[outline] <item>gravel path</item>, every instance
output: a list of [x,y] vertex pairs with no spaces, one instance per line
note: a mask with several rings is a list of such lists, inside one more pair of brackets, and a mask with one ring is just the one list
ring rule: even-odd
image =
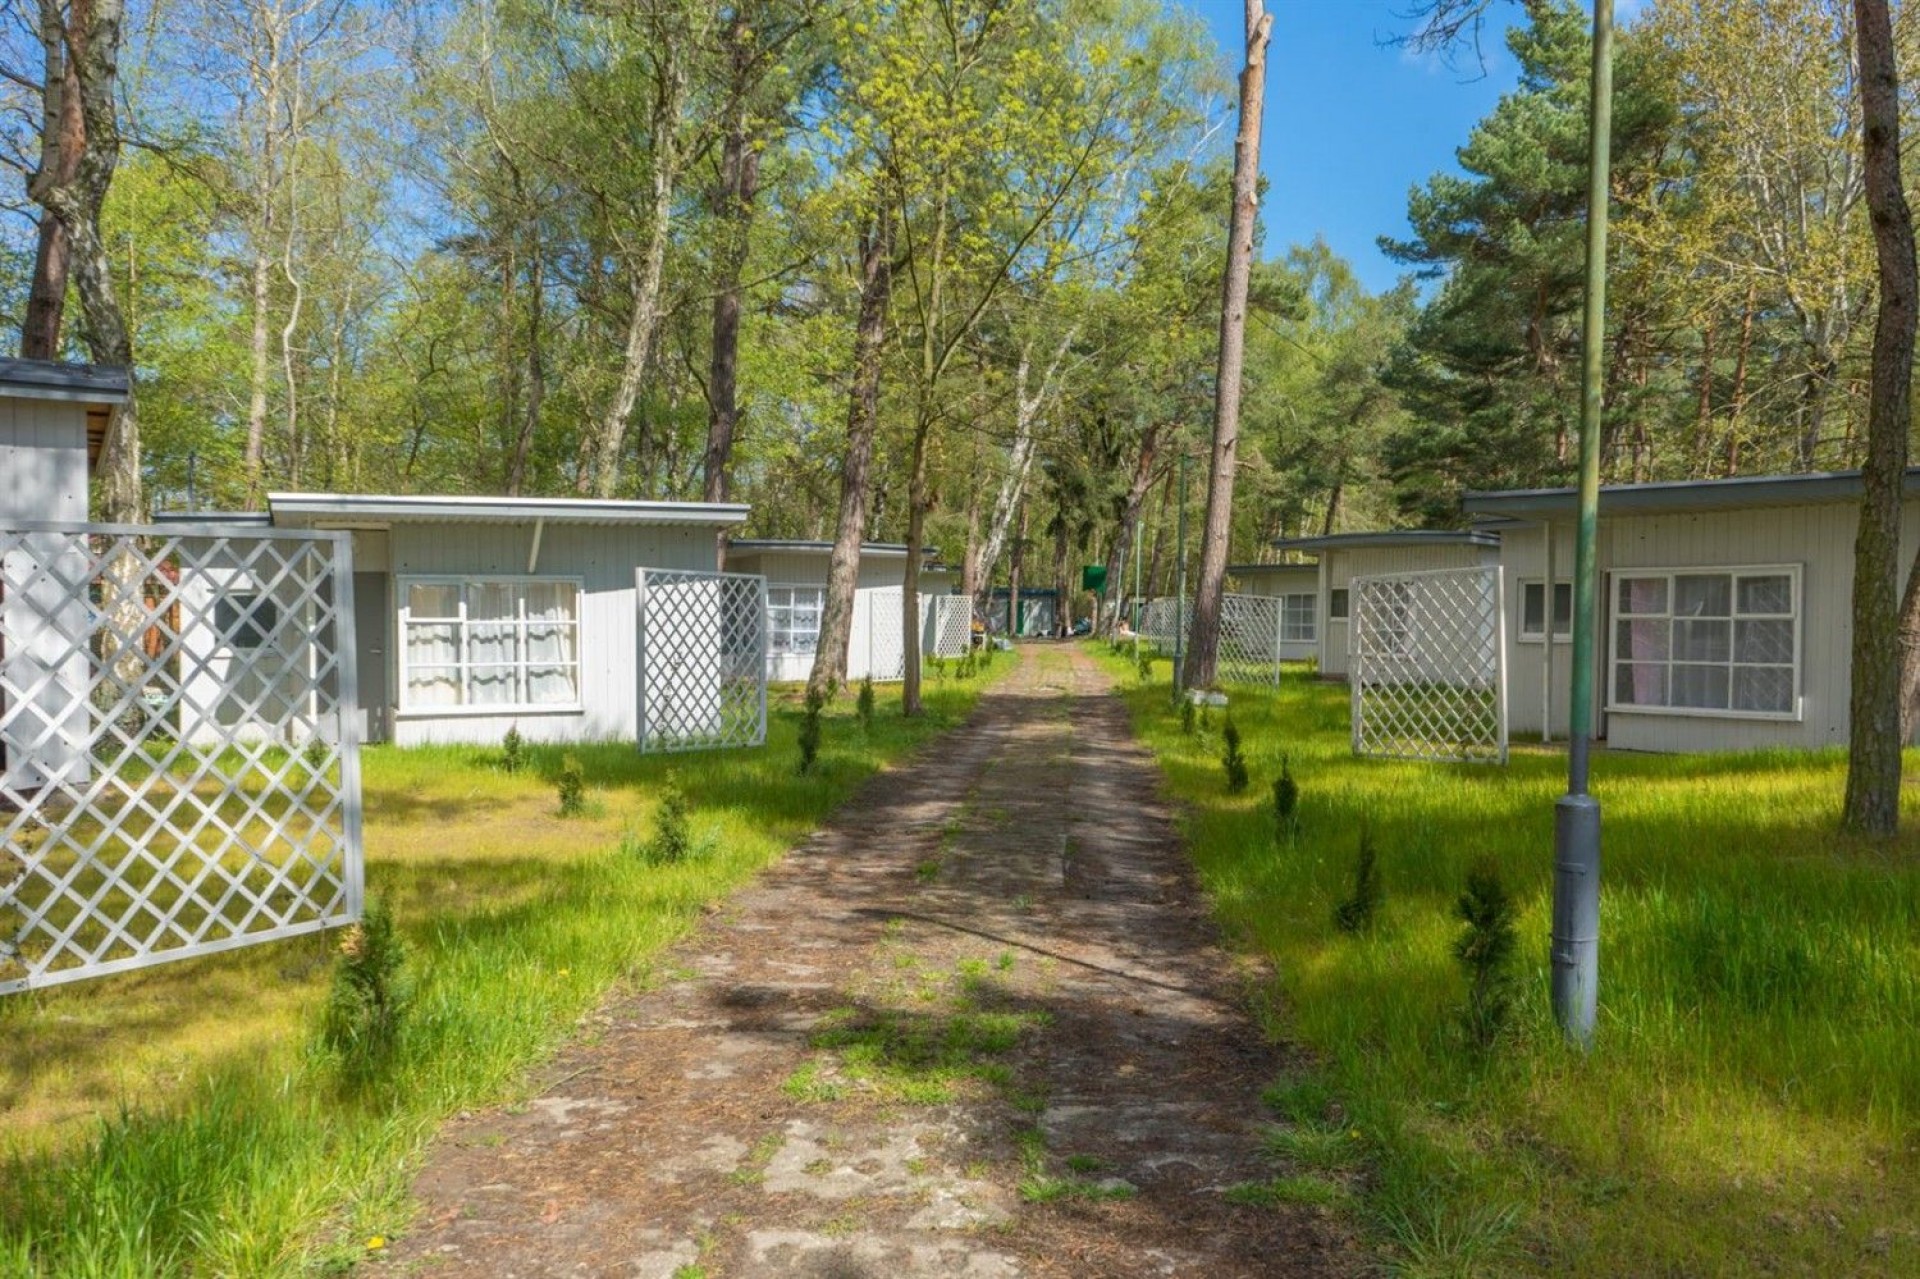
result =
[[1261,1090],[1286,1064],[1246,1015],[1244,993],[1255,975],[1219,947],[1159,792],[1156,772],[1099,667],[1077,648],[1033,646],[966,725],[874,781],[823,830],[716,915],[665,962],[666,981],[608,1003],[591,1034],[551,1064],[530,1104],[458,1120],[439,1137],[416,1184],[418,1226],[383,1255],[379,1269],[500,1279],[551,1275],[662,1279],[777,1276],[889,1279],[899,1276],[1349,1275],[1365,1267],[1349,1231],[1322,1208],[1236,1204],[1224,1191],[1276,1175],[1261,1149]]

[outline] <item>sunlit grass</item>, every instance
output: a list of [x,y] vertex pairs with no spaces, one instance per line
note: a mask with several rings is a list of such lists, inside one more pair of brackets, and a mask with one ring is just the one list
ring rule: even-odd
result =
[[[1254,776],[1246,796],[1226,795],[1218,734],[1184,736],[1164,679],[1143,688],[1128,661],[1103,653],[1185,808],[1191,852],[1225,927],[1276,963],[1287,1031],[1324,1061],[1319,1077],[1376,1157],[1368,1208],[1407,1273],[1771,1274],[1920,1274],[1920,1268],[1920,790],[1910,789],[1903,808],[1909,834],[1890,847],[1850,842],[1835,834],[1846,760],[1839,752],[1676,756],[1599,754],[1594,779],[1605,817],[1601,1021],[1595,1050],[1583,1057],[1563,1047],[1551,1020],[1546,987],[1553,801],[1564,788],[1564,758],[1556,750],[1521,748],[1508,768],[1361,761],[1350,755],[1346,691],[1290,672],[1280,689],[1233,689],[1232,708]],[[1478,857],[1496,858],[1518,906],[1525,980],[1515,1034],[1486,1061],[1465,1050],[1455,1026],[1466,988],[1449,949],[1460,926],[1450,911]],[[1386,897],[1374,931],[1358,938],[1335,930],[1333,908],[1349,891],[1362,822],[1377,841]],[[1299,835],[1276,839],[1268,787],[1285,755],[1301,788]],[[1291,1170],[1308,1171],[1321,1151],[1302,1148]]]
[[[618,981],[647,981],[652,959],[718,901],[811,831],[871,773],[964,717],[986,682],[928,681],[926,719],[901,719],[897,688],[883,689],[871,731],[857,725],[850,696],[831,706],[820,761],[808,776],[797,773],[798,691],[775,690],[765,748],[645,758],[623,742],[568,748],[585,765],[588,816],[560,818],[555,786],[562,750],[532,747],[520,773],[504,773],[497,748],[369,749],[364,755],[368,888],[390,903],[413,950],[421,990],[391,1073],[370,1095],[346,1096],[312,1043],[333,957],[331,938],[307,938],[0,1001],[0,1151],[11,1158],[0,1174],[0,1276],[292,1275],[312,1266],[317,1241],[329,1241],[335,1263],[404,1228],[407,1169],[423,1141],[448,1114],[509,1094]],[[665,866],[631,853],[649,835],[667,774],[688,798],[697,856]]]

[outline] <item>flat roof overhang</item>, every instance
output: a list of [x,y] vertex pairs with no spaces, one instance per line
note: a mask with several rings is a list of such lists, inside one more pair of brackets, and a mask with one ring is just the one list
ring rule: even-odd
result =
[[565,524],[654,527],[693,526],[717,529],[744,523],[750,509],[744,504],[553,498],[503,498],[456,496],[406,496],[300,493],[273,493],[267,498],[273,524],[285,527],[384,528],[399,524],[450,523],[475,524]]
[[[1676,481],[1601,486],[1600,511],[1602,515],[1677,513],[1859,501],[1863,491],[1859,470],[1798,475],[1735,477],[1714,480]],[[1468,514],[1538,520],[1572,518],[1577,514],[1578,492],[1572,487],[1467,492],[1461,501]],[[1910,491],[1920,487],[1920,466],[1906,471],[1905,487]]]
[[1456,545],[1482,547],[1498,547],[1498,536],[1490,532],[1450,530],[1392,530],[1388,531],[1345,533],[1311,537],[1277,539],[1271,544],[1275,549],[1319,553],[1338,550]]

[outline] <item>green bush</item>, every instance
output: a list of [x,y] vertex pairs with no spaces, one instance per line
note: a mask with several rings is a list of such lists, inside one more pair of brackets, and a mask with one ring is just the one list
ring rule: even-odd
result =
[[568,753],[562,759],[556,783],[559,814],[564,817],[582,816],[586,810],[584,768],[577,756]]
[[1298,812],[1299,786],[1290,771],[1289,757],[1283,756],[1281,774],[1273,781],[1272,790],[1277,833],[1283,837],[1291,838],[1298,833]]
[[1508,1023],[1514,1001],[1514,983],[1510,965],[1517,943],[1514,906],[1502,880],[1496,861],[1483,857],[1469,872],[1465,888],[1455,905],[1455,913],[1466,925],[1454,945],[1454,953],[1468,980],[1468,999],[1462,1011],[1462,1025],[1470,1044],[1484,1052],[1492,1047]]
[[1181,730],[1184,735],[1193,735],[1196,729],[1198,709],[1195,703],[1189,698],[1183,698],[1181,706]]
[[856,713],[863,731],[871,731],[875,707],[875,694],[871,676],[862,679],[856,702]]
[[670,773],[664,781],[654,832],[642,850],[646,861],[657,864],[672,864],[686,860],[694,851],[694,841],[691,829],[688,799],[675,776]]
[[511,775],[520,772],[525,762],[525,740],[516,725],[510,727],[503,739],[501,765],[503,771]]
[[351,1083],[364,1083],[375,1077],[392,1057],[413,995],[407,953],[382,899],[369,900],[360,922],[349,927],[342,937],[322,1022],[322,1044],[337,1060],[343,1076]]
[[821,719],[825,698],[816,690],[808,690],[804,705],[804,714],[798,734],[798,744],[800,753],[799,772],[805,774],[812,772],[817,760],[822,740],[822,726]]
[[1222,761],[1226,776],[1226,788],[1229,794],[1240,794],[1248,788],[1250,778],[1248,765],[1241,748],[1241,735],[1230,714],[1224,719],[1223,738],[1225,745]]
[[1369,828],[1362,826],[1355,864],[1353,894],[1335,908],[1334,922],[1337,928],[1346,933],[1361,933],[1371,929],[1384,894],[1379,878],[1375,845]]

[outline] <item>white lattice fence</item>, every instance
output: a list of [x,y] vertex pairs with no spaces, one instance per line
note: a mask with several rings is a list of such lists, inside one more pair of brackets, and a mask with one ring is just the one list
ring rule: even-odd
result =
[[1228,593],[1223,595],[1216,669],[1221,681],[1278,684],[1281,670],[1281,600],[1277,597]]
[[0,994],[54,985],[329,928],[359,917],[363,879],[350,551],[345,534],[221,528],[42,525],[0,530],[0,963]]
[[1161,597],[1149,601],[1143,610],[1140,631],[1142,639],[1152,644],[1163,653],[1171,653],[1175,647],[1178,634],[1191,624],[1191,604],[1172,597]]
[[931,617],[930,622],[931,642],[928,646],[928,655],[946,658],[964,656],[971,644],[971,597],[963,595],[931,596]]
[[1503,581],[1499,567],[1480,567],[1354,578],[1351,584],[1351,683],[1353,748],[1357,754],[1395,758],[1506,763],[1507,755],[1506,661],[1502,637]]
[[850,652],[849,679],[869,678],[877,682],[893,682],[904,680],[903,587],[881,587],[862,590],[858,594],[855,616],[856,635],[851,646],[860,648],[865,660],[863,666]]
[[636,572],[638,619],[638,714],[640,750],[654,752],[758,746],[766,739],[767,587],[762,575],[644,569]]

